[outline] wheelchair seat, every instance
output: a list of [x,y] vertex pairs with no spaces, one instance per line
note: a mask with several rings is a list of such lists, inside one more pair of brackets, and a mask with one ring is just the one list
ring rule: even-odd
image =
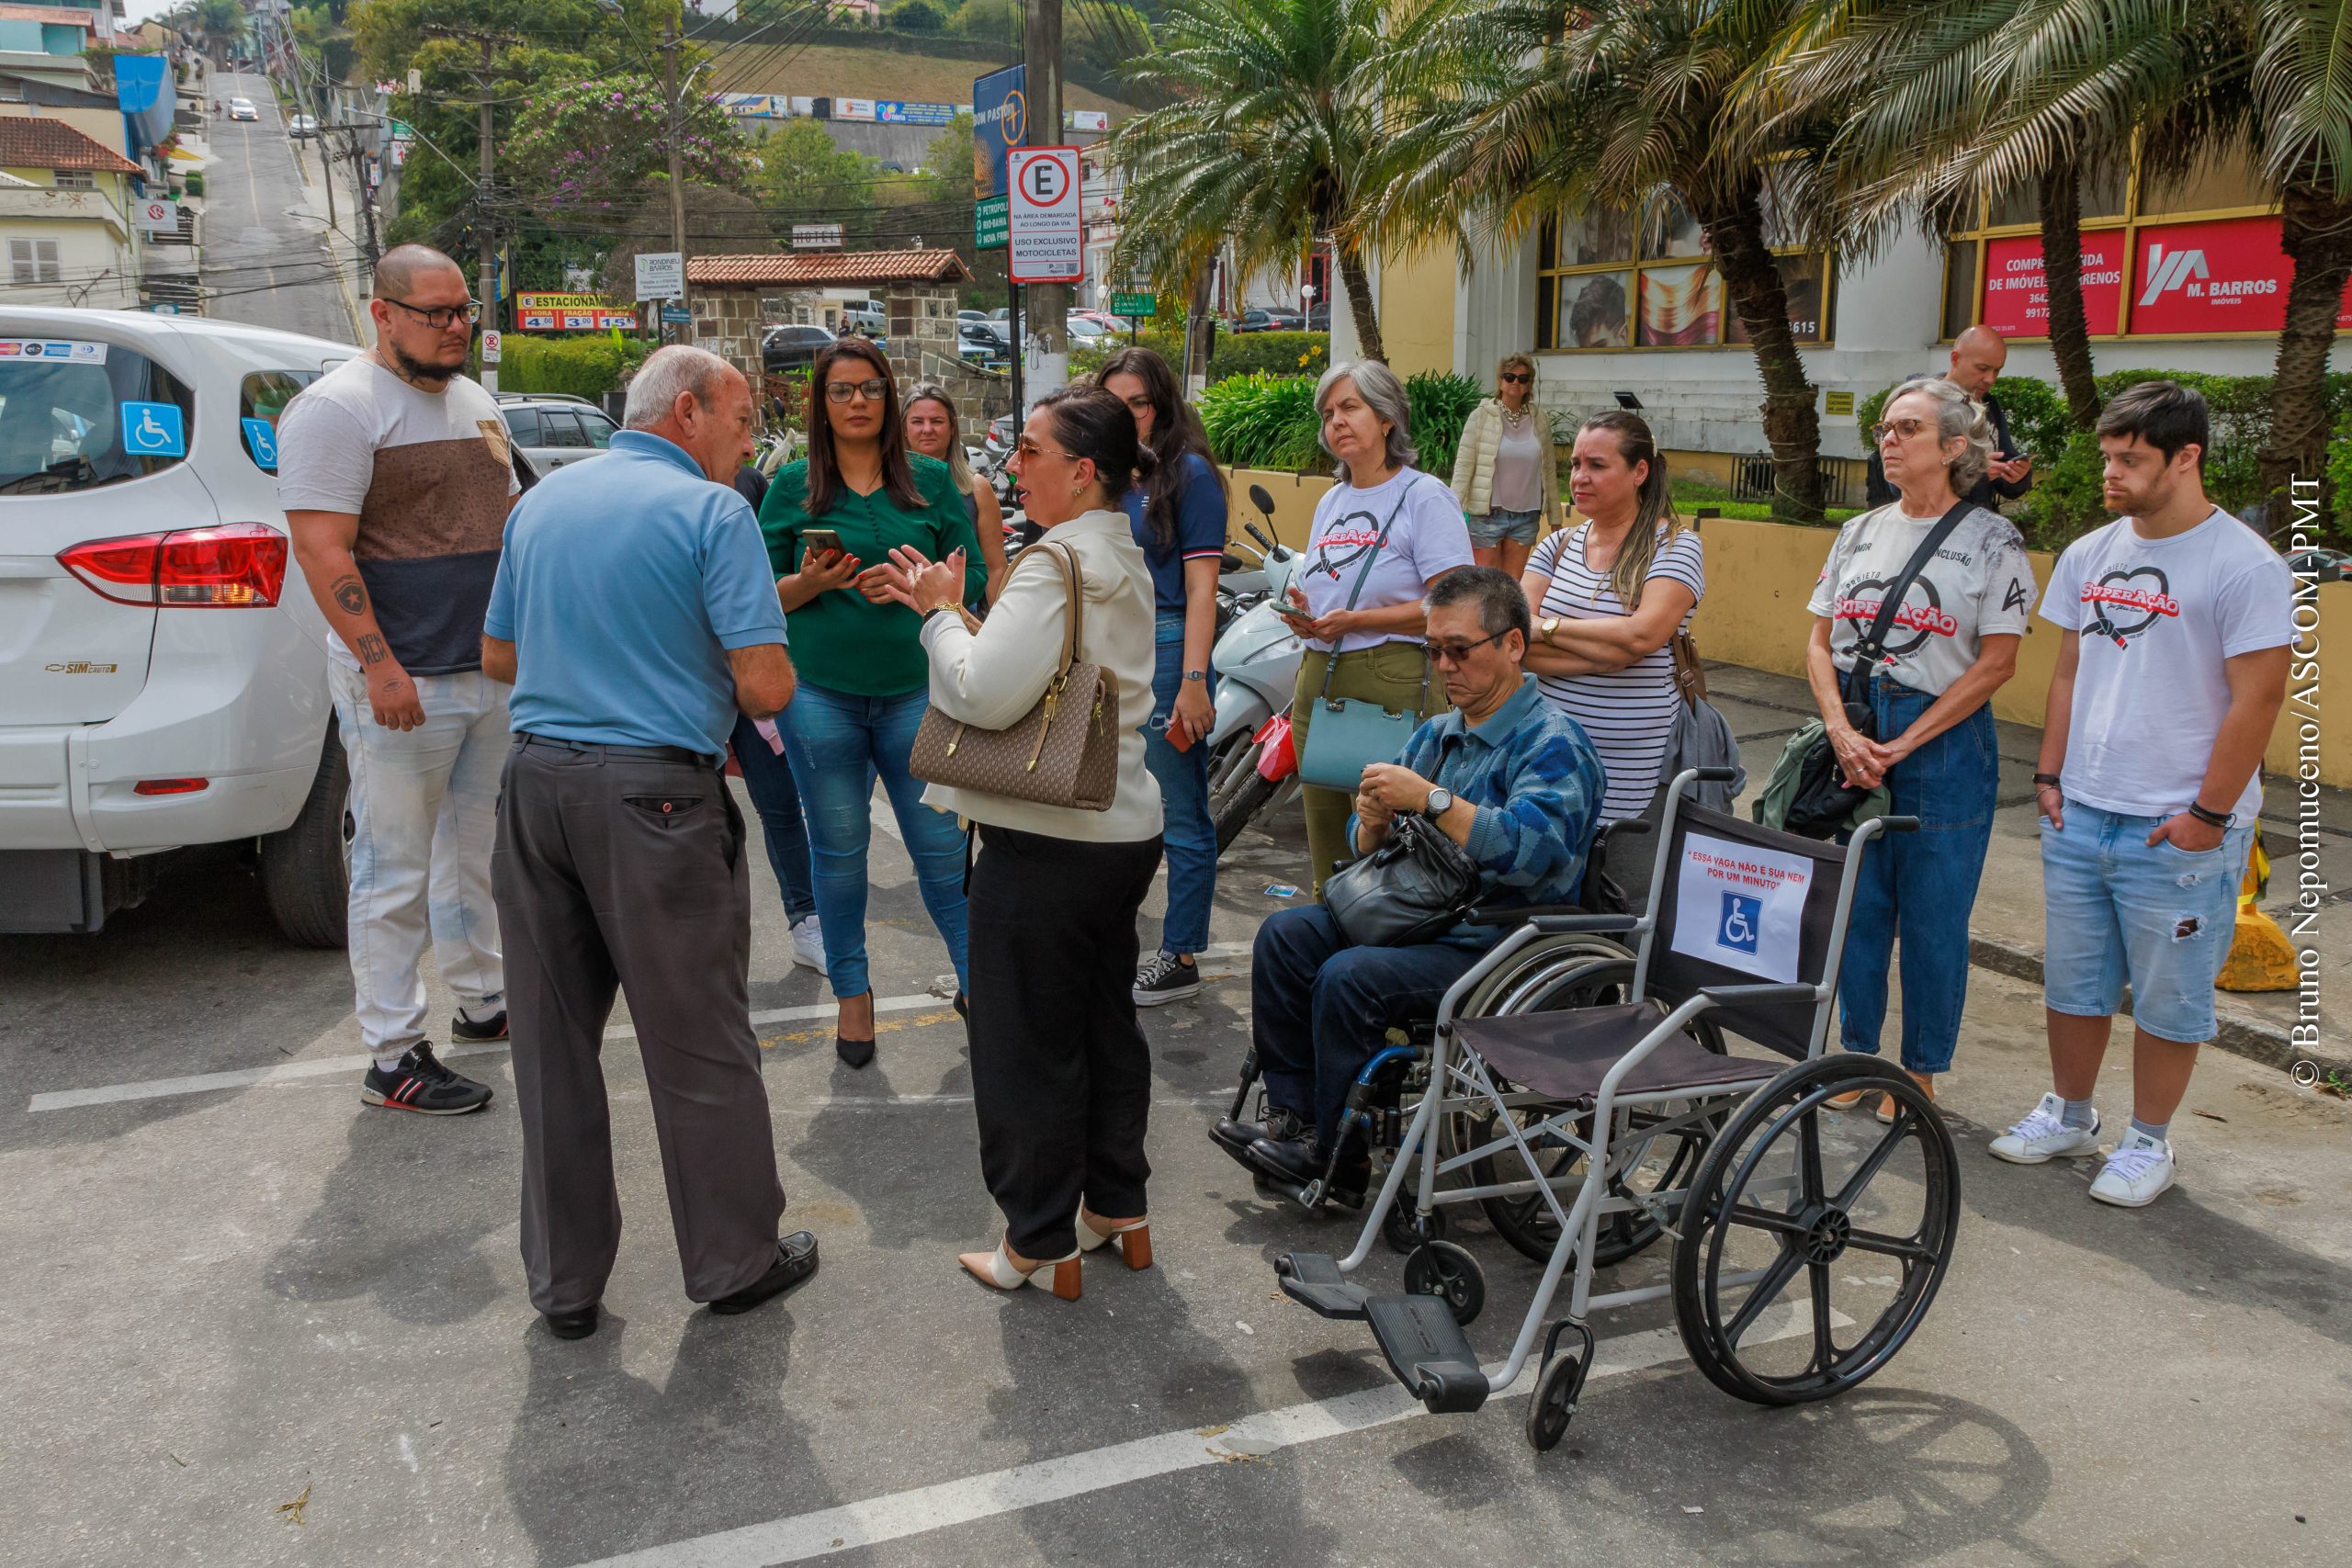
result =
[[[1547,1012],[1464,1020],[1454,1025],[1457,1040],[1521,1088],[1567,1101],[1591,1100],[1610,1069],[1664,1021],[1669,1010],[1655,998],[1645,1000]],[[1620,1096],[1763,1083],[1775,1076],[1786,1064],[1714,1053],[1687,1033],[1677,1033],[1642,1058],[1617,1088]]]

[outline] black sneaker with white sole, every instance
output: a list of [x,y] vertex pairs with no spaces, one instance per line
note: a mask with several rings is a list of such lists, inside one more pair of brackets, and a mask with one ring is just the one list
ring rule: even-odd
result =
[[427,1041],[412,1047],[390,1071],[371,1066],[363,1080],[362,1098],[367,1104],[433,1115],[458,1115],[480,1110],[490,1102],[493,1091],[486,1085],[466,1078],[437,1062]]
[[1197,965],[1182,964],[1175,955],[1162,952],[1157,954],[1138,967],[1132,991],[1133,1000],[1138,1007],[1152,1007],[1192,998],[1199,993],[1202,983]]
[[486,1020],[478,1023],[469,1020],[462,1010],[450,1021],[449,1031],[453,1043],[491,1043],[507,1039],[509,1034],[508,1020],[506,1010],[502,1009]]

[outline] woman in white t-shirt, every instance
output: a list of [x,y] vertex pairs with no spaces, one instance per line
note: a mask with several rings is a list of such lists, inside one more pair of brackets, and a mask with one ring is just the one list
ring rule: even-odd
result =
[[1679,703],[1669,642],[1686,626],[1706,589],[1700,536],[1683,526],[1671,503],[1667,465],[1645,420],[1613,410],[1585,421],[1571,451],[1571,498],[1585,523],[1554,531],[1537,547],[1521,581],[1537,626],[1525,661],[1545,698],[1580,724],[1601,759],[1607,780],[1603,820],[1640,816],[1657,791],[1662,761]]
[[[1304,757],[1317,699],[1355,699],[1426,718],[1448,705],[1443,682],[1433,678],[1422,647],[1427,586],[1447,571],[1474,563],[1467,527],[1449,485],[1416,468],[1407,398],[1399,380],[1384,364],[1369,360],[1334,366],[1322,376],[1316,394],[1323,446],[1340,464],[1340,481],[1318,502],[1302,566],[1289,592],[1287,615],[1309,647],[1296,680],[1292,740]],[[1345,829],[1354,802],[1351,792],[1307,785],[1302,792],[1316,896],[1336,860],[1348,853]]]
[[[1850,783],[1889,789],[1893,813],[1919,818],[1917,833],[1881,837],[1869,846],[1859,873],[1838,988],[1844,1049],[1876,1055],[1888,1001],[1888,968],[1896,935],[1902,939],[1903,1066],[1933,1098],[1935,1076],[1949,1068],[1957,1042],[1969,966],[1969,920],[1989,841],[1998,774],[1990,697],[2013,673],[2035,588],[2017,528],[1993,511],[1971,507],[1906,590],[1883,640],[1885,658],[1865,682],[1871,736],[1849,722],[1845,692],[1858,643],[1879,615],[1886,592],[1947,512],[1985,473],[1994,434],[1982,408],[1952,382],[1923,376],[1898,387],[1872,434],[1900,500],[1849,521],[1839,534],[1808,606],[1817,619],[1808,651],[1808,680],[1839,762]],[[1858,1092],[1830,1100],[1842,1110],[1866,1098]],[[1874,1094],[1881,1120],[1891,1120],[1891,1104]]]

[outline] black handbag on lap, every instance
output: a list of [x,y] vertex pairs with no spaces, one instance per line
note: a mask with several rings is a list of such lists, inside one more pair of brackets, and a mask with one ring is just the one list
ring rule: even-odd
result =
[[1409,945],[1435,941],[1458,923],[1478,901],[1482,884],[1475,862],[1433,822],[1419,815],[1401,815],[1395,819],[1388,837],[1370,853],[1345,865],[1326,879],[1322,899],[1343,933],[1352,944],[1372,946]]

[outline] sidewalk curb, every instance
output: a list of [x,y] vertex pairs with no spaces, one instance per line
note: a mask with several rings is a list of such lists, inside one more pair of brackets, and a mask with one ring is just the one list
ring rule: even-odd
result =
[[[2295,1048],[2283,1028],[2229,1016],[2225,1011],[2218,1014],[2219,1032],[2213,1044],[2236,1055],[2295,1077],[2297,1064],[2352,1077],[2352,1058],[2334,1057]],[[1971,964],[2036,985],[2044,981],[2043,956],[2040,949],[1971,934]]]

